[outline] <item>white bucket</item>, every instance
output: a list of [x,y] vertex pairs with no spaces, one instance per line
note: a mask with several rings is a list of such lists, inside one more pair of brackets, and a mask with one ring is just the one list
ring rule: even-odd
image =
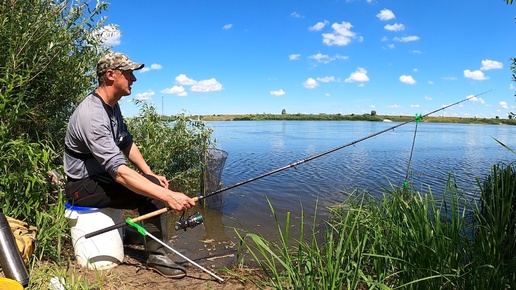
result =
[[120,209],[106,208],[97,208],[73,206],[66,204],[65,216],[70,220],[71,233],[74,250],[77,261],[81,266],[91,269],[103,270],[112,268],[123,262],[124,257],[123,238],[123,228],[111,231],[86,239],[84,235],[122,222],[122,212]]

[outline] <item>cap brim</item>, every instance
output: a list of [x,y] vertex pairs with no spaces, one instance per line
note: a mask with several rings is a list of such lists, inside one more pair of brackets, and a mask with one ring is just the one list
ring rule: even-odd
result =
[[120,69],[125,70],[134,70],[132,71],[142,69],[144,66],[144,64],[138,63],[132,63],[130,64],[125,66],[120,68]]

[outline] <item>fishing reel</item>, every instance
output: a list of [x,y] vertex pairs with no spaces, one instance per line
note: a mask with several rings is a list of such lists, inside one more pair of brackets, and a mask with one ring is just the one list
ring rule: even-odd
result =
[[203,224],[203,217],[200,212],[197,212],[193,214],[186,218],[184,216],[185,212],[183,212],[182,216],[178,222],[176,222],[175,229],[177,231],[181,229],[185,231],[189,228],[193,228],[201,224]]

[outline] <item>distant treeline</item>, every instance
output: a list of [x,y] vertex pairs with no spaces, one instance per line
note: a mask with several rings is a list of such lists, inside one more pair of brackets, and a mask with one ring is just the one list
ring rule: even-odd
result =
[[[242,114],[240,115],[203,115],[193,116],[191,117],[206,121],[259,121],[274,120],[319,121],[379,121],[405,122],[407,121],[416,120],[416,116],[399,116],[383,115],[361,114],[349,114],[345,115],[341,114]],[[495,124],[516,125],[516,120],[493,118],[466,118],[458,117],[428,116],[420,119],[421,122],[457,123],[484,124]],[[173,115],[164,118],[167,118],[171,121],[175,120]]]

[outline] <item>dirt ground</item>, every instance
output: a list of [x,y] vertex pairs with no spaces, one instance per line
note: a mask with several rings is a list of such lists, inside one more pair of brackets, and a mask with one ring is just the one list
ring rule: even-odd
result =
[[[145,290],[172,289],[215,290],[226,289],[230,290],[247,289],[253,290],[261,288],[254,285],[252,281],[258,281],[260,272],[257,268],[247,267],[243,269],[237,269],[234,264],[237,251],[234,244],[218,241],[219,242],[201,241],[204,236],[202,227],[184,233],[183,238],[176,236],[176,241],[170,240],[174,248],[199,265],[224,280],[223,282],[174,254],[170,256],[174,261],[184,266],[187,271],[187,276],[181,279],[175,279],[164,277],[154,271],[147,269],[145,265],[147,257],[143,244],[143,237],[132,228],[126,226],[124,244],[124,260],[122,264],[110,269],[99,272],[80,267],[76,262],[70,269],[88,280],[91,286],[99,282],[99,276],[102,285],[90,289],[109,290]],[[73,262],[74,258],[73,248],[70,243],[65,254],[70,256]],[[136,215],[133,211],[123,210],[124,217]]]
[[[224,280],[223,282],[218,281],[217,279],[193,265],[185,265],[187,269],[187,277],[180,279],[173,279],[164,277],[153,271],[146,269],[145,264],[146,255],[142,246],[134,245],[126,245],[124,262],[116,267],[101,272],[102,285],[96,289],[109,290],[122,289],[126,290],[167,289],[193,289],[197,290],[212,289],[214,290],[223,289],[235,290],[240,289],[260,289],[252,283],[249,279],[256,279],[260,271],[251,269],[239,270],[214,269],[210,267],[210,261],[195,261],[195,262]],[[98,280],[99,275],[95,271],[77,266],[73,266],[75,273],[91,281],[91,285],[95,284]]]

